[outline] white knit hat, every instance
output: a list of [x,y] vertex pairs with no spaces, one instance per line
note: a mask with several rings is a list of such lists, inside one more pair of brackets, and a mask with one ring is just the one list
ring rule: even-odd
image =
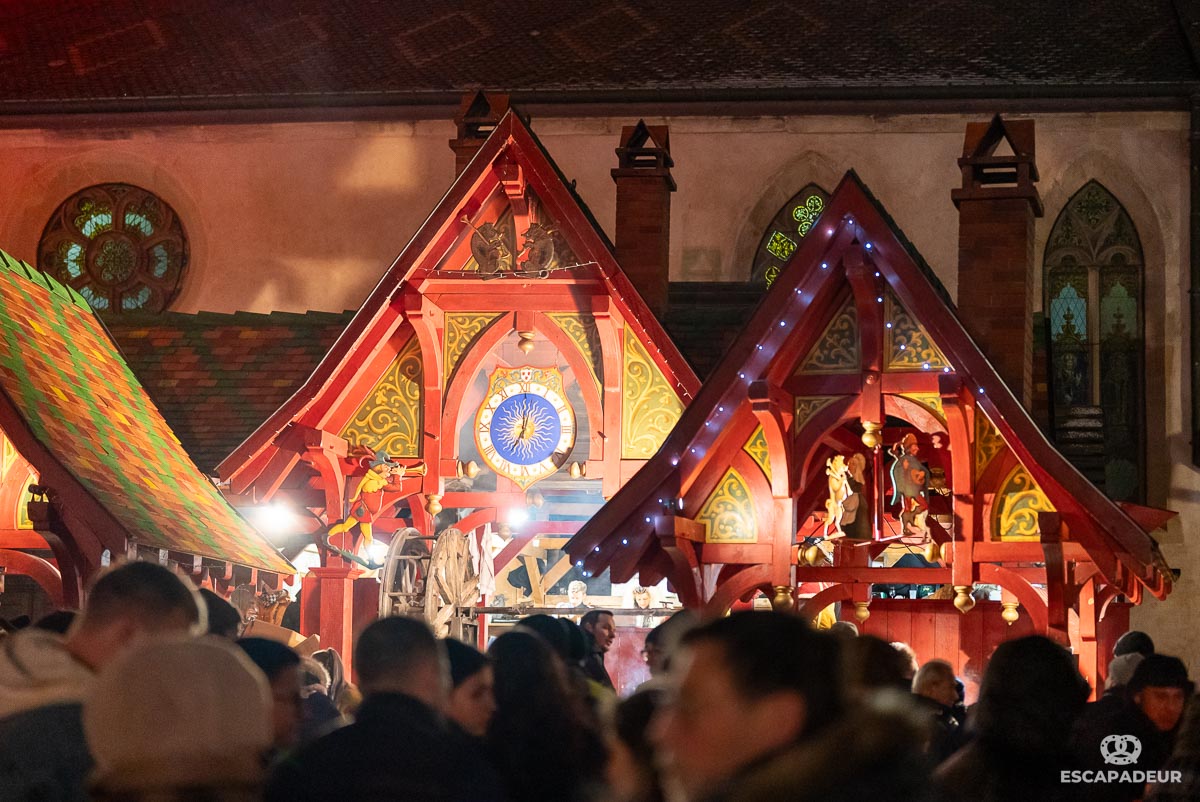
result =
[[83,721],[87,742],[97,764],[93,779],[106,790],[254,784],[261,778],[262,756],[271,743],[271,693],[265,676],[238,648],[215,637],[199,639],[153,639],[109,663],[95,681],[84,704]]

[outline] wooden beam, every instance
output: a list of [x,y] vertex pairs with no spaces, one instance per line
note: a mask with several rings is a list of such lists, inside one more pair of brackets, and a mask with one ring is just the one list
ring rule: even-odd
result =
[[870,568],[848,567],[815,567],[797,566],[796,571],[797,582],[826,582],[849,583],[890,584],[949,584],[951,580],[951,570],[947,568]]
[[773,550],[772,544],[766,543],[741,544],[729,543],[709,543],[701,545],[700,552],[701,561],[705,564],[765,564],[772,562]]
[[51,548],[48,542],[34,530],[22,529],[0,529],[0,548],[7,549],[18,549],[47,550]]
[[[1019,542],[981,541],[974,544],[973,555],[976,563],[1045,563],[1045,555],[1041,543],[1037,541]],[[1069,541],[1062,543],[1064,560],[1071,562],[1084,562],[1091,560],[1081,543]]]

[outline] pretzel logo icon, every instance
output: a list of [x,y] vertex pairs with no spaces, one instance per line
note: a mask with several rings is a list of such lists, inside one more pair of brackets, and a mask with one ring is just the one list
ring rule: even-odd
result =
[[1133,735],[1121,735],[1113,734],[1104,738],[1100,745],[1101,754],[1106,764],[1123,766],[1135,764],[1142,751],[1141,741]]

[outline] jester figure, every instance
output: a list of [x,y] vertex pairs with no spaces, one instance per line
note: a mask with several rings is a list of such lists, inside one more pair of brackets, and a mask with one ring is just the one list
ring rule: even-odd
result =
[[928,505],[926,491],[929,468],[917,457],[919,446],[915,435],[907,433],[888,451],[894,458],[890,471],[893,490],[892,503],[900,503],[900,521],[904,535],[929,535],[926,520],[928,513]]
[[348,531],[357,525],[364,538],[364,545],[368,546],[373,542],[372,525],[382,512],[383,506],[383,496],[385,491],[400,491],[401,481],[406,474],[406,468],[391,460],[385,452],[377,451],[347,505],[347,515],[343,520],[329,529],[327,534],[328,538]]

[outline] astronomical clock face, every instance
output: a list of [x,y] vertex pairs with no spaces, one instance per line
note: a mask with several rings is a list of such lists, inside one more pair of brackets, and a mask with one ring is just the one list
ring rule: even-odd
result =
[[565,397],[561,375],[557,369],[522,367],[499,369],[490,375],[487,396],[477,415],[475,433],[476,444],[484,461],[497,473],[507,477],[524,489],[535,482],[556,472],[565,462],[573,447],[576,433],[574,413]]

